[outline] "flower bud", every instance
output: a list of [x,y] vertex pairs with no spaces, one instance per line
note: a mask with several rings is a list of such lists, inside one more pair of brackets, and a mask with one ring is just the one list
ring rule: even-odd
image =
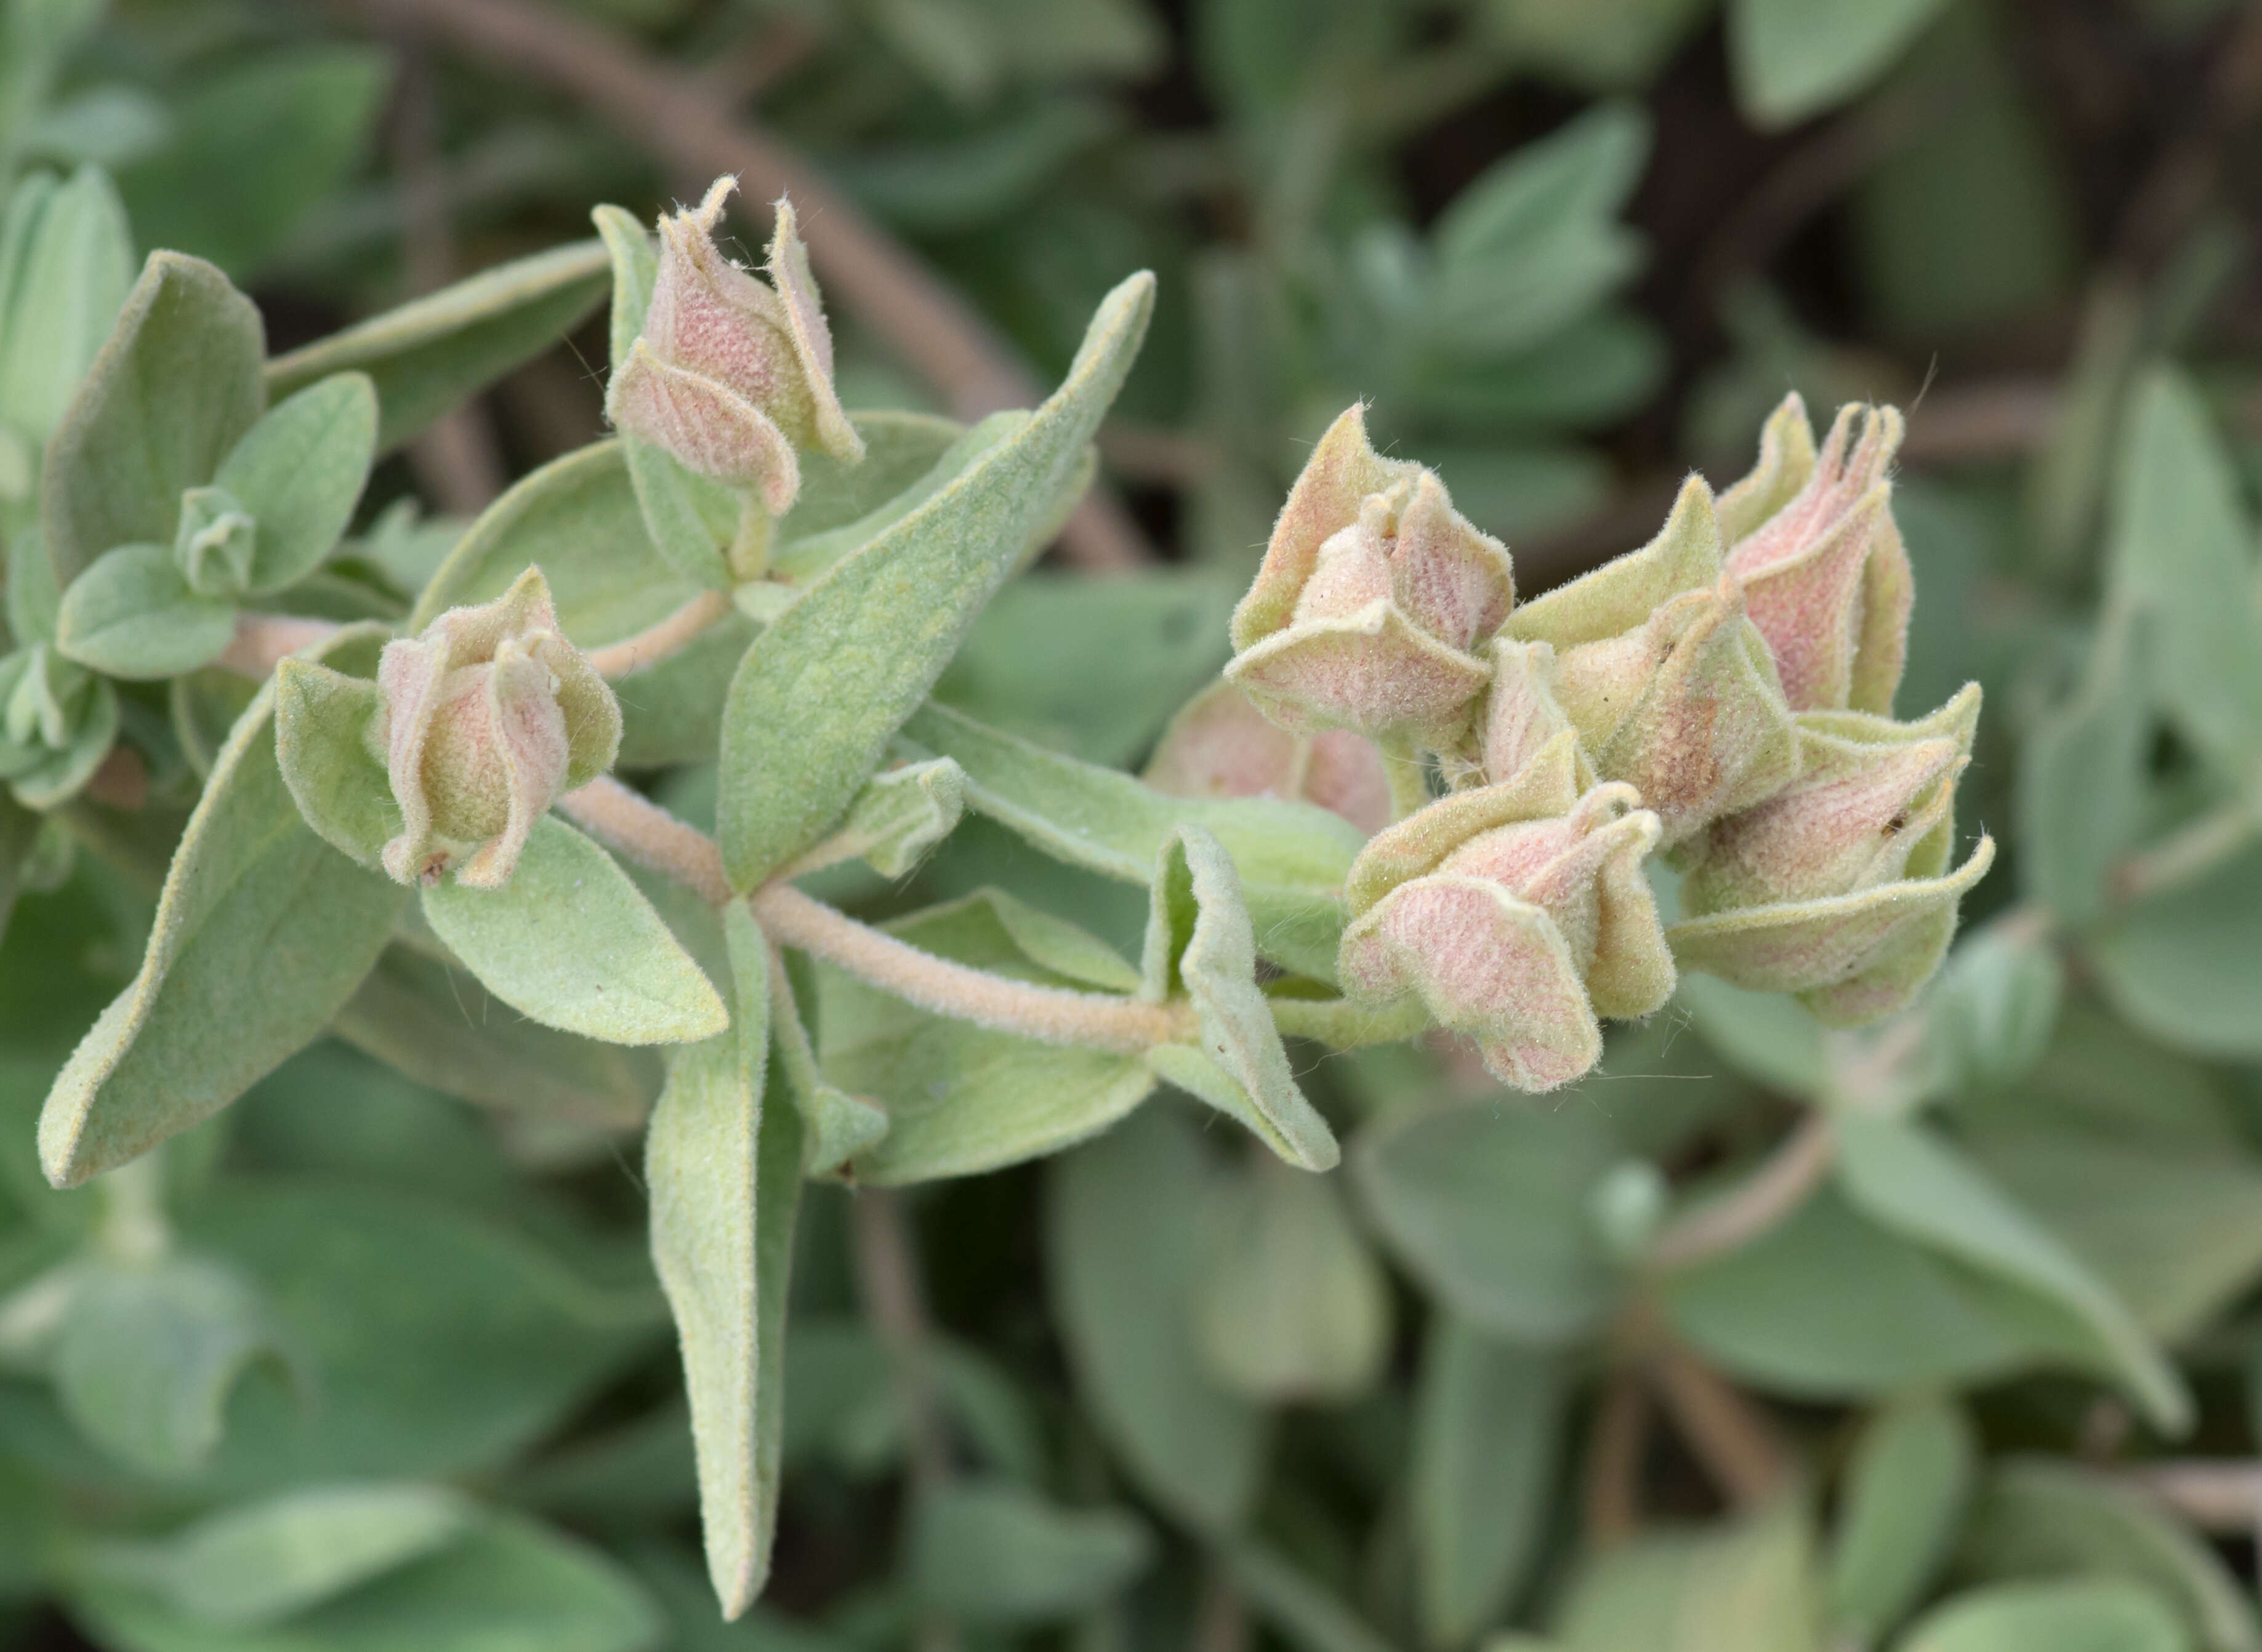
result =
[[1182,707],[1165,732],[1142,776],[1149,786],[1170,795],[1191,798],[1271,797],[1311,802],[1337,814],[1370,836],[1391,818],[1391,801],[1383,756],[1371,742],[1346,729],[1327,729],[1308,736],[1291,734],[1264,717],[1234,683],[1217,683]]
[[174,549],[174,560],[188,586],[200,596],[219,598],[241,593],[249,581],[256,541],[256,522],[229,491],[216,485],[192,487],[184,492]]
[[[1485,780],[1504,782],[1513,779],[1560,736],[1574,728],[1553,693],[1556,663],[1552,645],[1544,642],[1519,642],[1505,636],[1495,638],[1492,646],[1493,678],[1486,699],[1478,746],[1479,769]],[[1592,766],[1581,748],[1578,753],[1578,784],[1582,790],[1597,783]]]
[[1453,510],[1445,487],[1434,473],[1408,462],[1384,460],[1367,443],[1361,407],[1354,406],[1323,436],[1284,507],[1255,582],[1234,614],[1233,639],[1238,653],[1228,672],[1267,716],[1298,734],[1335,727],[1442,748],[1459,738],[1489,676],[1489,665],[1478,651],[1506,620],[1514,598],[1510,564],[1505,549]]
[[1355,862],[1345,884],[1353,920],[1345,932],[1338,966],[1347,992],[1370,1002],[1416,993],[1437,1023],[1476,1038],[1488,1066],[1503,1081],[1529,1091],[1552,1088],[1588,1071],[1602,1052],[1597,1017],[1649,1015],[1669,998],[1676,977],[1641,863],[1659,841],[1660,822],[1626,785],[1607,784],[1578,793],[1576,735],[1558,735],[1509,782],[1451,795],[1380,833]]
[[765,286],[725,256],[713,241],[735,178],[718,178],[700,205],[661,219],[659,260],[644,332],[611,377],[606,411],[616,426],[661,447],[689,469],[731,487],[757,492],[773,516],[789,509],[801,485],[796,448],[815,448],[851,463],[863,457],[863,443],[841,408],[834,389],[832,341],[789,201],[777,202]]
[[1749,621],[1739,586],[1721,571],[1719,533],[1709,488],[1692,476],[1655,541],[1517,611],[1509,628],[1515,639],[1550,643],[1556,654],[1551,678],[1552,698],[1579,733],[1601,779],[1632,785],[1659,820],[1666,847],[1682,844],[1714,819],[1771,796],[1797,772],[1797,738],[1764,639]]
[[1841,409],[1819,456],[1807,430],[1803,406],[1794,395],[1778,409],[1763,434],[1760,464],[1730,492],[1733,538],[1725,565],[1745,591],[1751,617],[1769,644],[1787,702],[1796,710],[1845,707],[1885,715],[1903,672],[1913,589],[1913,571],[1891,514],[1889,470],[1901,441],[1904,422],[1897,408],[1848,406]]
[[1980,694],[1973,685],[1930,717],[1908,725],[1856,712],[1804,713],[1799,720],[1804,765],[1798,781],[1775,798],[1715,824],[1682,892],[1689,917],[1669,936],[1680,962],[1753,990],[1793,992],[1820,1019],[1832,1025],[1862,1025],[1904,1007],[1939,966],[1953,937],[1960,897],[1992,865],[1993,842],[1984,838],[1966,865],[1952,873],[1954,784],[1969,759]]
[[404,828],[382,851],[385,868],[397,881],[431,883],[461,858],[457,881],[478,887],[499,887],[508,881],[534,824],[564,791],[587,783],[609,769],[618,748],[622,719],[612,691],[584,656],[560,635],[545,581],[530,567],[504,596],[489,604],[456,608],[441,615],[417,638],[386,643],[378,670],[381,711],[373,725]]

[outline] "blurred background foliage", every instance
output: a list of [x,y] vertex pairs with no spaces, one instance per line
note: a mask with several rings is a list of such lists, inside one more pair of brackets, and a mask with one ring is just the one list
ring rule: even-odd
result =
[[[31,864],[0,960],[0,1644],[139,1652],[551,1652],[985,1646],[1577,1648],[1579,1652],[2241,1652],[2262,1647],[2254,1575],[2262,1430],[2262,602],[2252,519],[2262,470],[2262,10],[2215,0],[122,0],[0,4],[0,183],[96,163],[115,176],[139,244],[202,254],[258,296],[277,353],[493,262],[585,236],[597,200],[649,217],[735,162],[793,177],[839,337],[846,402],[976,413],[1059,374],[1099,296],[1134,267],[1163,277],[1156,330],[1102,444],[1103,505],[986,617],[940,693],[972,712],[1097,760],[1131,767],[1226,655],[1224,621],[1310,441],[1354,398],[1392,450],[1436,464],[1468,515],[1509,541],[1527,595],[1645,540],[1689,466],[1731,480],[1785,390],[1912,410],[1898,506],[1920,578],[1905,716],[1980,679],[1989,706],[1964,811],[2007,851],[1965,909],[1968,937],[1925,1008],[1873,1040],[1822,1041],[1796,1010],[1698,982],[1567,1096],[1504,1100],[1450,1044],[1314,1060],[1308,1086],[1356,1142],[1342,1177],[1300,1180],[1161,1103],[1062,1160],[908,1193],[913,1253],[859,1239],[860,1196],[812,1184],[795,1285],[782,1528],[771,1594],[748,1620],[718,1625],[701,1577],[676,1357],[646,1261],[631,1135],[463,1105],[326,1043],[162,1157],[161,1203],[204,1260],[117,1289],[54,1347],[36,1283],[97,1225],[97,1203],[40,1182],[31,1124],[54,1066],[138,958],[153,893],[94,856]],[[602,434],[602,317],[589,318],[381,469],[357,550],[407,592],[508,480]],[[997,885],[1135,948],[1140,898],[1019,852],[976,822],[902,888],[840,880],[832,895],[882,914]],[[19,497],[41,427],[0,306],[0,497]],[[958,1469],[940,1496],[903,1496],[905,1455],[939,1447]],[[694,817],[712,776],[693,767],[668,792]],[[1711,1193],[1747,1215],[1760,1224],[1704,1230]]]

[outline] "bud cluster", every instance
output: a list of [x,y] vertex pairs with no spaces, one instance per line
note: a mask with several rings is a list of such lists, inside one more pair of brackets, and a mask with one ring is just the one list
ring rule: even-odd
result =
[[[1546,1089],[1583,1074],[1600,1055],[1598,1018],[1646,1016],[1671,995],[1677,963],[1757,989],[1790,992],[1832,1025],[1871,1022],[1907,1002],[1945,954],[1961,894],[1987,869],[1992,843],[1952,873],[1954,794],[1977,728],[1977,686],[1919,722],[1891,721],[1914,589],[1891,509],[1890,473],[1903,424],[1892,408],[1844,408],[1819,449],[1795,395],[1769,419],[1754,472],[1719,497],[1693,476],[1652,542],[1530,604],[1516,607],[1508,552],[1453,511],[1443,482],[1423,466],[1376,455],[1354,406],[1327,433],[1288,499],[1253,586],[1235,614],[1232,679],[1279,727],[1306,739],[1333,729],[1432,757],[1452,790],[1374,836],[1350,873],[1340,972],[1347,992],[1371,1002],[1417,995],[1437,1023],[1475,1037],[1495,1074],[1521,1088]],[[1657,850],[1684,873],[1685,921],[1664,930],[1643,864]]]

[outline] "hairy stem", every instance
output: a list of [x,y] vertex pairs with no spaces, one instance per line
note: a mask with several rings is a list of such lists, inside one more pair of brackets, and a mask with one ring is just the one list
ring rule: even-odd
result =
[[1657,1351],[1647,1368],[1653,1387],[1686,1442],[1731,1503],[1741,1511],[1758,1508],[1773,1500],[1789,1482],[1790,1469],[1773,1429],[1759,1409],[1707,1365],[1678,1344],[1668,1342]]
[[1796,1128],[1758,1169],[1731,1191],[1695,1209],[1657,1235],[1647,1258],[1650,1267],[1663,1272],[1683,1271],[1741,1247],[1776,1226],[1805,1202],[1828,1173],[1835,1153],[1835,1140],[1828,1117],[1821,1109],[1810,1110]]
[[1403,1041],[1427,1031],[1432,1023],[1425,1008],[1412,997],[1376,1009],[1344,999],[1313,1000],[1282,997],[1267,1000],[1276,1028],[1286,1036],[1310,1038],[1339,1051]]
[[1418,750],[1407,743],[1394,741],[1380,743],[1380,751],[1391,801],[1393,822],[1403,820],[1427,806],[1431,800],[1424,763]]
[[565,794],[558,807],[631,860],[675,880],[719,908],[733,896],[715,841],[609,775]]
[[587,651],[587,657],[600,673],[609,678],[620,678],[633,671],[652,665],[682,650],[707,630],[735,612],[731,597],[725,593],[705,590],[689,600],[675,611],[643,631],[618,642]]

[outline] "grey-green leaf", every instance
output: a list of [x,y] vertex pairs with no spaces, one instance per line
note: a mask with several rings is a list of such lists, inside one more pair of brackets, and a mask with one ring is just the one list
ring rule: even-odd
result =
[[139,542],[112,548],[80,573],[65,592],[57,614],[56,647],[67,657],[112,677],[127,680],[157,680],[194,671],[215,659],[233,637],[237,610],[230,601],[198,595],[184,580],[169,547]]
[[2077,693],[2039,722],[2020,752],[2018,811],[2022,875],[2034,895],[2071,926],[2086,926],[2106,911],[2114,864],[2133,845],[2142,824],[2150,736],[2153,623],[2142,609],[2122,606],[2107,615],[2098,628]]
[[2262,847],[2251,847],[2205,874],[2134,903],[2098,928],[2089,952],[2112,1002],[2133,1024],[2170,1043],[2205,1056],[2251,1059],[2262,1056],[2262,1014],[2256,1014],[2258,970],[2262,970]]
[[2123,1582],[2071,1580],[2063,1582],[1998,1585],[1956,1597],[1927,1614],[1900,1644],[1899,1652],[2191,1652],[2192,1643],[2176,1617],[2155,1594]]
[[0,223],[0,423],[39,444],[54,429],[113,323],[133,280],[132,239],[122,205],[105,174],[89,164],[60,185],[37,173],[17,181]]
[[1193,1346],[1191,1304],[1200,1258],[1199,1234],[1185,1216],[1205,1198],[1211,1175],[1199,1133],[1178,1111],[1157,1106],[1143,1110],[1104,1138],[1056,1160],[1051,1168],[1047,1203],[1047,1277],[1079,1392],[1098,1426],[1143,1490],[1182,1518],[1205,1531],[1228,1530],[1241,1523],[1257,1491],[1268,1433],[1264,1411],[1222,1390],[1206,1376]]
[[1152,1561],[1155,1545],[1136,1517],[1118,1509],[1063,1509],[1011,1481],[954,1481],[926,1493],[912,1513],[909,1567],[912,1585],[923,1603],[948,1619],[985,1626],[1025,1627],[1057,1621],[1100,1605],[1121,1591]]
[[310,572],[337,544],[351,520],[375,454],[379,408],[374,385],[364,372],[342,372],[318,381],[271,407],[229,451],[213,480],[234,497],[256,522],[256,537],[248,587],[254,594],[279,591]]
[[1742,1524],[1664,1533],[1601,1552],[1579,1570],[1551,1627],[1569,1652],[1814,1652],[1818,1643],[1812,1539],[1799,1498],[1790,1497]]
[[876,773],[852,803],[836,839],[843,858],[859,857],[886,878],[906,877],[925,856],[956,827],[964,811],[965,775],[954,760],[939,758],[908,764]]
[[370,725],[382,709],[376,683],[309,660],[285,657],[276,667],[274,697],[277,759],[285,781],[307,824],[327,842],[365,868],[380,871],[382,845],[400,830],[401,818],[385,772],[367,740]]
[[182,492],[210,481],[223,457],[258,417],[264,402],[260,377],[264,331],[257,311],[213,265],[179,253],[151,253],[108,339],[94,358],[47,449],[41,487],[42,521],[49,558],[63,588],[107,549],[128,543],[170,544],[175,533]]
[[[169,870],[144,961],[135,980],[103,1014],[54,1081],[39,1125],[41,1166],[51,1181],[64,1187],[135,1157],[160,1140],[212,1115],[320,1032],[373,966],[406,894],[390,880],[341,860],[303,821],[284,782],[274,750],[271,686],[239,720],[214,765]],[[351,628],[328,643],[321,654],[372,646],[371,633]]]
[[1762,127],[1783,127],[1828,108],[1861,91],[1894,62],[1928,21],[1942,9],[1947,0],[1733,0],[1729,8],[1728,38],[1739,103]]
[[1856,1443],[1841,1495],[1839,1526],[1826,1576],[1831,1623],[1858,1645],[1876,1645],[1922,1599],[1955,1546],[1960,1522],[1971,1494],[1977,1462],[1977,1443],[1961,1408],[1937,1395],[1919,1392],[1881,1409],[1867,1420]]
[[424,890],[424,913],[437,935],[497,998],[546,1026],[620,1045],[697,1042],[724,1031],[730,1017],[717,991],[628,876],[604,850],[553,815],[538,822],[509,881],[502,889],[474,889],[448,880]]
[[1121,284],[1102,305],[1063,387],[1019,429],[885,533],[835,564],[751,647],[733,686],[724,722],[718,832],[728,872],[737,887],[750,887],[831,828],[882,759],[890,739],[925,698],[983,605],[1014,569],[1032,532],[1055,511],[1138,348],[1152,305],[1154,278],[1142,274]]
[[794,1110],[765,1095],[770,1071],[770,968],[767,945],[743,902],[732,902],[724,912],[734,1001],[733,1025],[717,1038],[675,1051],[646,1142],[653,1258],[679,1330],[697,1458],[702,1518],[710,1575],[725,1618],[737,1618],[756,1598],[768,1574],[781,1464],[785,1303],[801,1170],[800,1126]]
[[381,413],[377,441],[379,451],[392,450],[486,385],[535,356],[578,325],[601,301],[608,287],[609,263],[602,244],[588,240],[491,269],[269,362],[263,370],[269,395],[281,399],[336,372],[357,370],[368,374],[376,387]]

